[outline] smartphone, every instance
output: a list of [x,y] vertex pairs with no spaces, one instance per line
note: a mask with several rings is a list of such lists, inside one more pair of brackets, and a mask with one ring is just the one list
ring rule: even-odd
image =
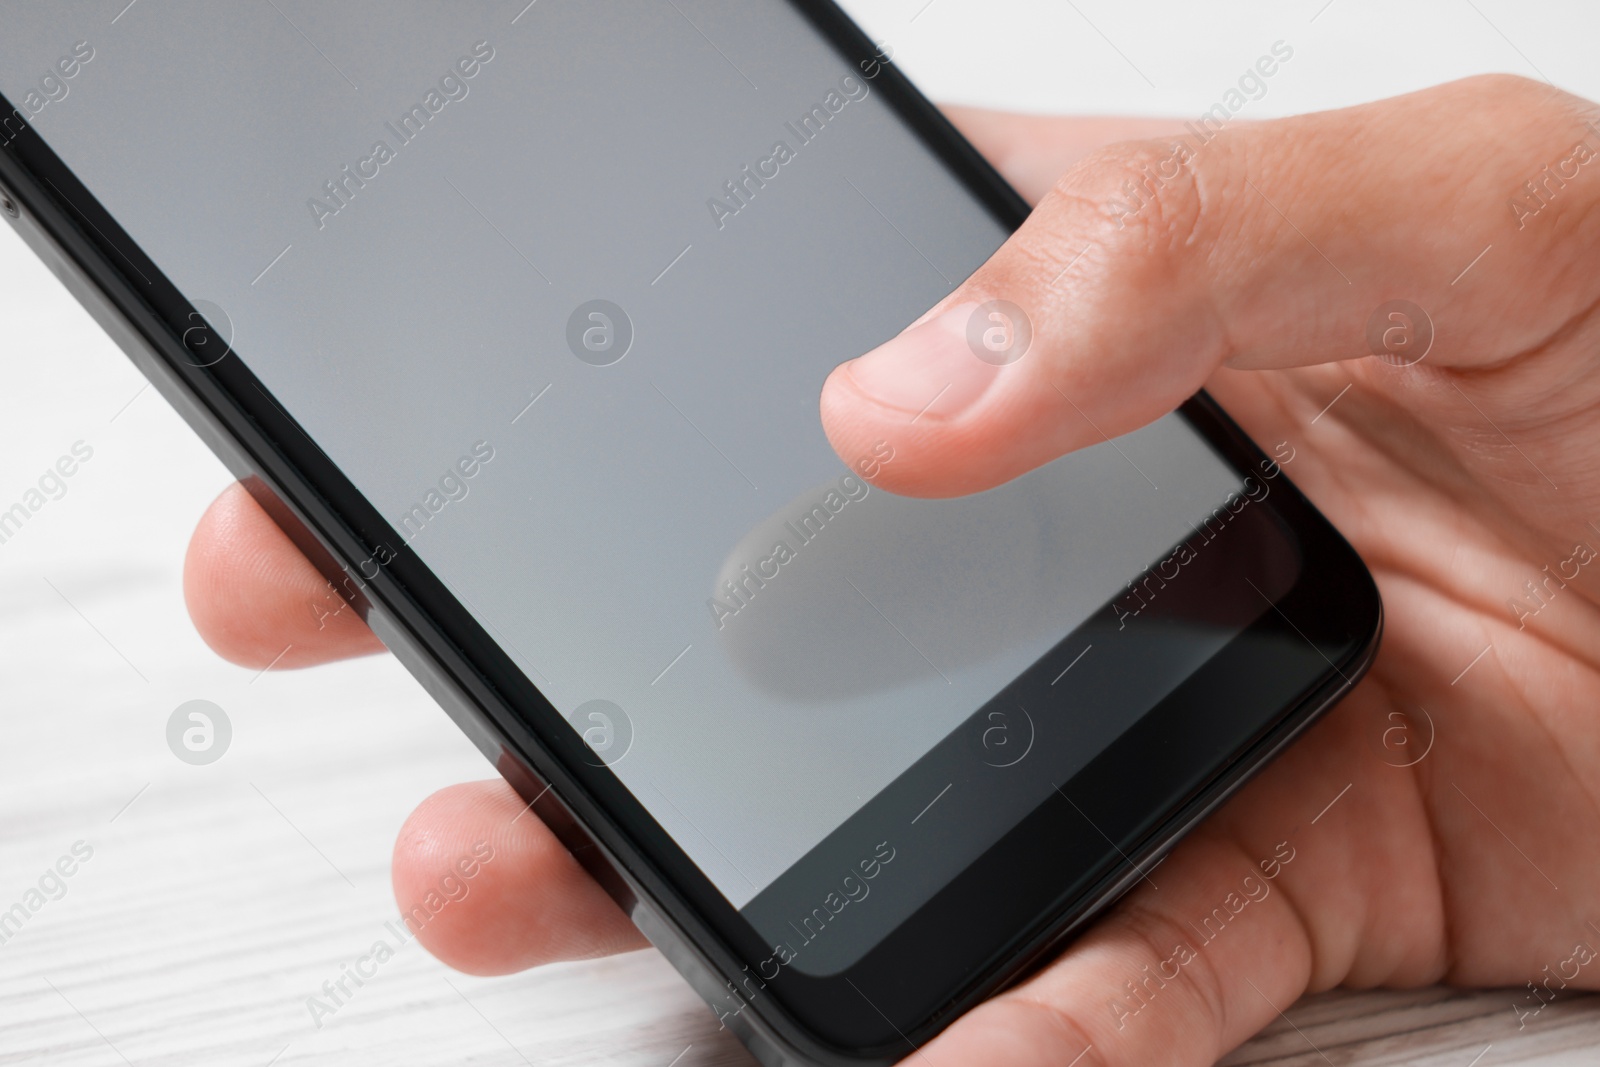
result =
[[816,0],[347,1],[105,3],[13,9],[0,45],[0,179],[5,215],[327,576],[326,612],[358,611],[754,1054],[768,1064],[893,1062],[1046,958],[1144,875],[1176,841],[1342,695],[1367,668],[1380,632],[1381,601],[1361,560],[1264,452],[1203,394],[1149,426],[967,499],[909,500],[873,486],[897,453],[888,437],[863,456],[837,457],[818,423],[818,389],[831,368],[893,336],[981,265],[1025,218],[1024,204],[837,6]]

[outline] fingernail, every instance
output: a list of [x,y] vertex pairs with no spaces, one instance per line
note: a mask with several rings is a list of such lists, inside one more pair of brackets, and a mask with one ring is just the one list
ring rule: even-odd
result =
[[901,410],[914,419],[929,417],[951,419],[972,408],[996,380],[1002,368],[977,357],[968,337],[970,322],[981,305],[969,302],[952,306],[936,316],[910,328],[873,351],[844,365],[859,392],[882,406]]

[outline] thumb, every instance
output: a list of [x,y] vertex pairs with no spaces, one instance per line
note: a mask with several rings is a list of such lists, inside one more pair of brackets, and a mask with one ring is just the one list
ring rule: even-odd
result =
[[[1600,128],[1593,105],[1526,79],[1491,75],[1341,111],[1227,128],[1191,122],[1184,136],[1112,146],[1083,159],[1064,174],[1017,233],[959,289],[900,336],[831,373],[820,398],[824,429],[841,457],[860,456],[887,439],[897,455],[875,480],[891,491],[927,496],[959,495],[993,487],[1070,451],[1134,430],[1181,405],[1218,367],[1279,368],[1373,356],[1369,325],[1384,339],[1383,308],[1398,299],[1420,308],[1430,350],[1425,372],[1488,365],[1537,346],[1595,299],[1574,281],[1586,241],[1570,241],[1572,226],[1594,225],[1596,196],[1540,165],[1600,157]],[[1561,185],[1553,217],[1532,226],[1524,182],[1545,176]],[[1463,272],[1491,244],[1493,259]]]

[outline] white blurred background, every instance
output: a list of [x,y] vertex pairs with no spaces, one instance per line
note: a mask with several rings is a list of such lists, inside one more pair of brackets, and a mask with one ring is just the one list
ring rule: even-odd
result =
[[[95,450],[68,487],[0,550],[0,912],[11,905],[78,839],[95,855],[0,953],[0,1063],[303,1063],[619,1062],[663,1065],[690,1044],[682,1063],[744,1062],[741,1053],[652,953],[487,982],[452,977],[411,946],[321,1029],[313,1028],[304,1000],[379,934],[396,912],[386,870],[395,832],[414,804],[438,786],[493,772],[406,674],[385,657],[306,672],[258,674],[221,663],[192,632],[179,585],[184,547],[195,521],[229,476],[8,228],[0,231],[0,507],[9,506],[79,439]],[[1483,71],[1518,72],[1600,100],[1600,4],[1546,0],[857,0],[847,5],[934,99],[1037,111],[1198,116],[1279,39],[1295,53],[1244,115],[1262,117],[1355,104]],[[233,723],[232,748],[218,764],[191,768],[167,751],[164,725],[176,705],[200,697],[223,707]]]

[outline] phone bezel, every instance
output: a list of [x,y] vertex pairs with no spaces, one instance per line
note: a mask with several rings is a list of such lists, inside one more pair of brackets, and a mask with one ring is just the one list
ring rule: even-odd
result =
[[[397,534],[281,409],[237,356],[199,367],[182,342],[195,310],[29,126],[0,152],[0,178],[62,259],[52,264],[85,303],[103,297],[98,316],[207,442],[252,489],[355,608],[375,626],[473,738],[608,887],[714,1004],[719,979],[749,990],[747,969],[763,950],[751,929],[609,771],[592,766],[577,736],[485,631],[415,556],[393,545]],[[957,879],[888,941],[890,953],[834,978],[770,984],[750,998],[726,1000],[725,1020],[746,1039],[820,1062],[890,1062],[1012,979],[1114,899],[1192,823],[1226,796],[1352,684],[1369,663],[1382,622],[1376,590],[1354,551],[1282,476],[1270,505],[1318,565],[1214,661],[1232,681],[1194,678],[1201,697],[1226,685],[1227,705],[1250,728],[1229,759],[1172,769],[1182,795],[1119,797],[1141,815],[1049,904],[1008,913],[984,877],[998,869],[987,860]],[[914,131],[1008,229],[1021,224],[1027,206],[890,63],[873,80]],[[1269,459],[1203,394],[1184,405],[1183,415],[1243,474]],[[877,61],[873,43],[831,2],[791,0],[853,66]],[[1299,665],[1290,699],[1282,686],[1241,693],[1239,680],[1264,678],[1263,650],[1277,651],[1295,635],[1317,656]],[[916,930],[945,928],[974,912],[974,900],[1004,936],[983,945],[930,944]],[[1115,780],[1124,768],[1149,767],[1150,743],[1129,736],[1086,770]],[[1062,827],[1046,813],[1002,836],[995,849],[1061,840]],[[1179,692],[1145,716],[1136,729],[1148,735],[1193,714],[1192,696]],[[867,1000],[860,985],[895,995]],[[394,558],[376,564],[386,544]],[[15,112],[0,96],[1,116]]]

